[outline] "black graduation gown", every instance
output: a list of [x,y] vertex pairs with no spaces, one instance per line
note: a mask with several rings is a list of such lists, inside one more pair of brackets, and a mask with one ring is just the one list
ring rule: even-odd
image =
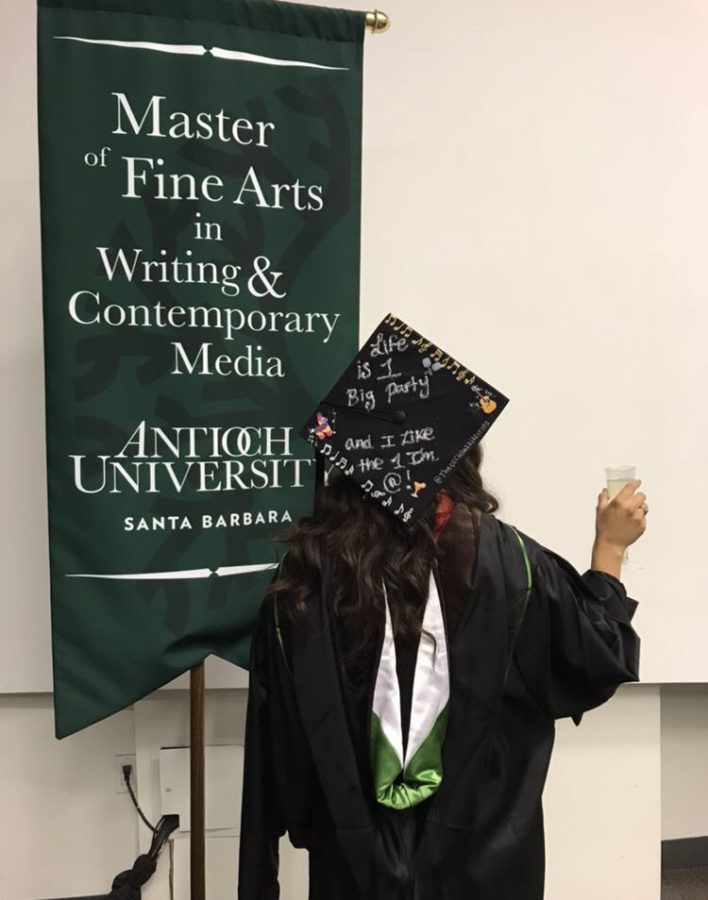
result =
[[353,685],[342,658],[341,641],[330,613],[328,575],[324,572],[320,594],[312,597],[306,622],[278,629],[272,601],[263,605],[254,632],[247,720],[238,900],[275,900],[278,896],[278,838],[287,832],[293,845],[309,849],[310,875],[309,900],[542,900],[544,876],[544,846],[541,798],[554,739],[554,719],[571,715],[578,723],[583,712],[606,702],[620,683],[638,680],[639,640],[630,623],[637,604],[628,598],[621,582],[607,574],[590,571],[581,576],[567,561],[522,534],[532,572],[532,592],[527,592],[527,570],[515,532],[491,514],[483,514],[480,523],[475,570],[465,573],[465,530],[450,527],[454,545],[437,576],[444,607],[446,586],[463,598],[454,630],[449,630],[450,686],[449,722],[443,748],[443,780],[438,790],[423,804],[400,813],[376,803],[368,760],[367,723],[371,677]]

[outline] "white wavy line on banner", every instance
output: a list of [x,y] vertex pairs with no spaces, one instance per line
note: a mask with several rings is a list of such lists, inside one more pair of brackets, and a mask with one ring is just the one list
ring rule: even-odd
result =
[[197,569],[142,573],[108,574],[87,573],[73,574],[65,574],[69,578],[91,578],[121,580],[150,580],[173,579],[199,579],[208,578],[212,575],[212,570],[208,568]]
[[276,569],[278,567],[278,563],[274,563],[270,564],[260,564],[233,566],[222,566],[216,569],[214,573],[218,576],[221,576],[239,574]]
[[213,574],[220,576],[237,575],[270,570],[278,568],[277,562],[269,564],[252,564],[229,566],[222,566],[213,571],[209,568],[142,573],[117,573],[113,574],[95,573],[75,573],[65,574],[69,578],[90,578],[122,580],[200,579],[208,578]]
[[337,67],[324,65],[298,60],[289,60],[262,56],[242,51],[232,50],[216,47],[212,47],[208,52],[217,58],[231,60],[253,62],[276,66],[294,66],[336,71],[348,71],[349,69],[345,67]]
[[203,56],[209,52],[206,47],[199,45],[178,45],[149,42],[100,39],[90,39],[73,36],[53,36],[59,40],[67,40],[93,44],[105,45],[129,48],[134,49],[144,49],[167,53],[190,55]]
[[114,46],[132,49],[144,49],[167,53],[202,56],[209,53],[216,58],[234,61],[251,62],[275,66],[292,66],[334,71],[349,71],[348,67],[336,67],[299,60],[293,60],[267,57],[246,52],[216,47],[209,49],[202,45],[179,45],[150,42],[113,40],[105,39],[91,39],[74,36],[53,36],[59,40],[67,40],[91,44]]

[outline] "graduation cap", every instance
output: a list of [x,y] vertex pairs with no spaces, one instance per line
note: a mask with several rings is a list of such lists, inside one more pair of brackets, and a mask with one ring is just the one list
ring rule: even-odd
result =
[[380,324],[299,432],[313,445],[320,461],[338,468],[359,484],[363,491],[408,526],[412,525],[446,482],[459,463],[483,437],[508,403],[508,398],[391,313]]

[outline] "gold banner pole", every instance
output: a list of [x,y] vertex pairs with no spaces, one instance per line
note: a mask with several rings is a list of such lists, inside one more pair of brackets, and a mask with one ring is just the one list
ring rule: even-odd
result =
[[376,34],[386,32],[390,27],[390,18],[386,13],[377,10],[366,13],[366,26],[372,33]]

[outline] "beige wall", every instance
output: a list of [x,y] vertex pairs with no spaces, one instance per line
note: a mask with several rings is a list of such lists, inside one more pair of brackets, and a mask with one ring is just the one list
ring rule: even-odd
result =
[[51,696],[37,695],[0,695],[0,793],[3,811],[0,820],[0,899],[22,900],[107,893],[113,876],[131,865],[138,851],[135,815],[124,794],[115,794],[113,755],[133,754],[135,745],[132,710],[126,710],[84,732],[60,742],[55,740]]
[[3,111],[2,144],[0,151],[0,189],[2,217],[0,228],[0,266],[2,271],[0,349],[0,494],[3,503],[0,521],[0,567],[5,574],[1,611],[0,644],[0,691],[46,691],[52,689],[49,632],[47,521],[44,434],[43,367],[39,241],[39,202],[36,110],[34,4],[0,0],[0,15],[3,27],[0,33],[0,105]]
[[666,840],[708,836],[708,688],[704,685],[663,685],[661,689],[662,826],[662,837]]

